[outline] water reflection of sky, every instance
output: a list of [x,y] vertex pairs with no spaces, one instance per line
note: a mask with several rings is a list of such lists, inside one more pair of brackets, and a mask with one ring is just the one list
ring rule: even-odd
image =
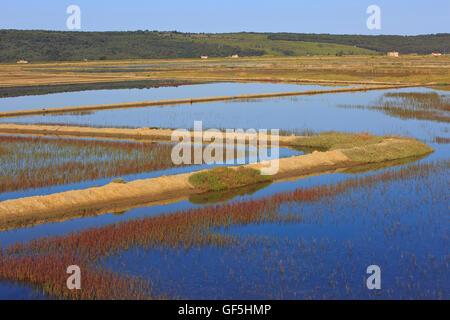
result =
[[[448,261],[448,232],[449,228],[448,199],[445,195],[445,186],[449,172],[447,168],[436,176],[394,181],[386,186],[379,184],[338,196],[333,208],[322,201],[297,204],[289,208],[296,214],[303,213],[308,219],[301,223],[289,224],[268,223],[261,225],[236,226],[228,230],[218,230],[240,236],[261,236],[293,241],[306,240],[310,249],[313,240],[330,239],[331,246],[319,247],[315,255],[298,257],[285,242],[273,247],[276,256],[273,261],[267,259],[267,247],[247,247],[244,252],[234,249],[229,251],[208,247],[192,251],[156,250],[131,250],[104,262],[116,270],[146,276],[157,281],[161,289],[173,288],[175,293],[188,298],[232,297],[237,298],[265,298],[267,280],[264,267],[269,265],[272,270],[270,286],[284,283],[277,266],[283,264],[286,275],[296,277],[296,273],[309,276],[297,289],[292,280],[275,289],[285,293],[287,298],[295,298],[292,292],[308,292],[319,286],[326,287],[327,277],[336,271],[336,266],[340,265],[339,276],[345,273],[345,283],[361,297],[373,297],[362,291],[366,267],[372,263],[381,264],[383,272],[383,289],[391,288],[395,298],[414,298],[433,290],[437,282],[446,289],[440,298],[448,299],[448,285],[445,268],[432,269],[435,262]],[[448,124],[421,120],[404,120],[371,110],[337,108],[341,104],[368,104],[387,91],[371,92],[257,100],[253,102],[224,102],[151,108],[104,111],[82,116],[74,115],[18,118],[13,121],[34,122],[61,122],[75,124],[118,126],[192,127],[194,120],[204,120],[203,127],[310,129],[321,131],[369,132],[375,134],[396,134],[410,136],[430,142],[436,135],[448,137]],[[27,241],[40,236],[63,234],[73,231],[202,206],[186,200],[176,203],[131,209],[122,215],[106,214],[0,232],[0,245],[6,246],[17,241]],[[237,196],[232,200],[254,199],[280,192],[343,181],[350,178],[376,174],[383,171],[352,174],[339,173],[314,176],[294,181],[289,180],[272,184],[249,195]],[[425,163],[450,158],[449,144],[429,143],[436,151],[419,162]],[[0,283],[0,298],[29,296],[30,290],[19,286],[8,287]],[[230,269],[244,280],[236,284],[228,279]],[[428,91],[432,89],[414,88],[388,91],[405,92]],[[341,282],[336,298],[346,298],[345,288]],[[405,253],[414,254],[417,262],[417,267],[404,257]],[[65,187],[48,188],[49,193]],[[126,177],[131,180],[141,175]],[[412,289],[405,288],[411,281]],[[347,249],[350,242],[354,249]],[[108,183],[108,179],[96,184]],[[3,123],[14,119],[3,119]],[[177,283],[184,283],[181,289]],[[325,295],[330,291],[320,292]]]
[[[236,128],[272,128],[295,129],[308,128],[318,131],[335,131],[356,132],[367,131],[374,134],[396,134],[410,136],[424,140],[431,140],[435,135],[448,136],[448,124],[421,120],[405,120],[393,117],[377,111],[357,109],[346,109],[335,107],[341,104],[366,104],[382,95],[387,91],[368,91],[370,92],[333,94],[257,100],[250,102],[223,102],[188,105],[103,111],[84,116],[63,115],[53,116],[38,116],[10,119],[1,119],[2,123],[17,120],[28,123],[41,122],[61,122],[73,124],[118,125],[176,127],[191,127],[194,120],[203,120],[203,127]],[[0,243],[4,243],[9,239],[25,237],[35,233],[26,230],[36,230],[37,234],[59,233],[92,225],[100,225],[150,214],[155,214],[195,206],[187,201],[166,205],[162,208],[158,206],[147,208],[137,208],[129,211],[124,216],[106,215],[90,218],[76,219],[61,223],[49,224],[22,229],[14,232],[14,236],[8,233],[0,233]],[[328,174],[304,179],[293,182],[289,181],[273,184],[255,193],[254,197],[264,196],[269,194],[322,183],[330,183],[346,179],[350,176],[346,174]],[[69,185],[6,193],[0,195],[1,200],[66,191],[72,189],[80,189],[96,185],[108,184],[112,178],[107,178]],[[176,168],[128,176],[124,176],[125,180],[143,179],[168,174],[182,173],[207,167],[205,165],[192,167]],[[450,147],[446,144],[429,144],[436,150],[422,162],[450,158]],[[279,151],[282,158],[294,154],[292,150],[283,148]],[[404,92],[419,91],[428,91],[432,89],[418,88],[396,90]]]

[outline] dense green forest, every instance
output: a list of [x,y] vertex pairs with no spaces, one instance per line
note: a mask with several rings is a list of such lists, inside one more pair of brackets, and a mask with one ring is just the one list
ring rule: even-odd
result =
[[285,33],[269,34],[267,39],[274,40],[297,41],[302,41],[326,43],[332,43],[357,46],[358,47],[385,53],[391,51],[397,51],[403,54],[417,53],[420,54],[429,54],[433,52],[437,52],[446,53],[450,52],[450,34],[446,33],[427,35],[408,36],[386,35],[371,36],[367,35],[343,35],[321,34],[307,34]]
[[203,42],[199,43],[189,39],[183,39],[172,33],[146,32],[69,32],[0,30],[0,62],[10,62],[22,58],[33,61],[57,61],[91,59],[99,59],[168,58],[197,57],[201,55],[220,56],[225,56],[233,54],[240,54],[244,56],[256,56],[265,54],[264,50],[243,49],[226,45],[211,44]]
[[26,30],[0,30],[0,62],[14,62],[19,59],[25,59],[31,61],[71,61],[87,59],[92,60],[121,59],[148,59],[197,58],[204,54],[210,57],[224,57],[236,54],[240,56],[260,56],[264,55],[279,56],[323,55],[378,54],[393,50],[403,53],[429,53],[433,51],[447,52],[450,44],[450,34],[442,34],[404,37],[400,36],[328,35],[324,34],[256,33],[200,34],[183,33],[174,31],[169,32],[147,31],[113,32],[82,32],[60,31]]

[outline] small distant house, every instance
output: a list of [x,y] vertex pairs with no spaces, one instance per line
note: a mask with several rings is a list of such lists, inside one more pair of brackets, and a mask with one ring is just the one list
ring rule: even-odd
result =
[[235,54],[230,57],[232,58],[239,58],[239,55],[237,54]]
[[18,64],[26,64],[29,62],[26,60],[20,59],[22,60],[18,60],[17,63]]
[[208,59],[208,56],[201,56],[201,59]]
[[389,52],[388,51],[387,56],[392,57],[397,57],[399,56],[399,52],[393,51],[394,52]]
[[443,55],[439,52],[433,52],[432,55],[435,56],[440,56]]

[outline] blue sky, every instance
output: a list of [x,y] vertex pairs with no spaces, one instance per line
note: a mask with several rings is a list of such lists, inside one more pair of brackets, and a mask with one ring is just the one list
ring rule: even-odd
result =
[[[159,1],[131,0],[72,0],[68,1],[56,0],[1,0],[0,9],[0,29],[30,29],[67,30],[66,23],[68,16],[65,9],[70,5],[78,5],[81,9],[81,31],[130,30],[176,30],[186,32],[236,32],[243,31],[266,32],[290,32],[350,34],[398,34],[407,35],[450,32],[450,0],[442,0],[292,0],[172,0]],[[378,5],[381,10],[381,30],[369,30],[366,26],[367,17],[366,10],[369,5]]]

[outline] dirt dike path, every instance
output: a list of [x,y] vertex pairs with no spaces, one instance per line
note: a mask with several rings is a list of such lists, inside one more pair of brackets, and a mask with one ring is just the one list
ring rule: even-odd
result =
[[143,101],[113,104],[88,105],[82,106],[46,108],[31,110],[8,111],[0,112],[0,118],[30,116],[35,115],[52,114],[74,112],[81,112],[120,109],[157,106],[187,104],[212,102],[219,101],[254,99],[270,98],[288,96],[312,95],[334,93],[356,92],[363,91],[378,90],[413,87],[422,85],[410,84],[412,85],[380,85],[340,88],[317,90],[301,91],[272,93],[254,94],[231,96],[208,97],[198,98],[192,98],[176,99],[152,101]]
[[[152,202],[160,203],[175,198],[186,197],[205,192],[195,187],[189,182],[189,177],[197,172],[182,174],[172,175],[142,180],[137,180],[123,184],[119,183],[111,183],[105,186],[41,196],[28,197],[0,202],[0,229],[7,229],[22,226],[39,224],[55,220],[60,220],[87,215],[100,211],[104,213],[114,211],[114,208],[130,206],[136,206],[140,204]],[[351,160],[339,150],[324,152],[315,152],[310,154],[279,159],[279,172],[273,176],[274,180],[295,176],[324,172],[353,165],[356,163]],[[257,163],[243,166],[251,168],[260,169],[268,164]]]
[[[93,138],[137,140],[168,142],[178,142],[170,140],[175,130],[169,129],[161,129],[139,128],[135,129],[117,128],[100,128],[71,126],[49,125],[29,125],[7,124],[0,124],[0,134],[49,136],[58,137],[76,137]],[[300,136],[290,135],[292,136],[279,136],[279,146],[291,146],[293,140]],[[259,134],[244,134],[234,133],[237,139],[241,138],[248,143],[248,138],[254,138],[259,142]],[[203,133],[203,140],[209,140],[212,134],[205,130]],[[190,132],[192,142],[195,133]],[[223,142],[226,143],[226,138]]]

